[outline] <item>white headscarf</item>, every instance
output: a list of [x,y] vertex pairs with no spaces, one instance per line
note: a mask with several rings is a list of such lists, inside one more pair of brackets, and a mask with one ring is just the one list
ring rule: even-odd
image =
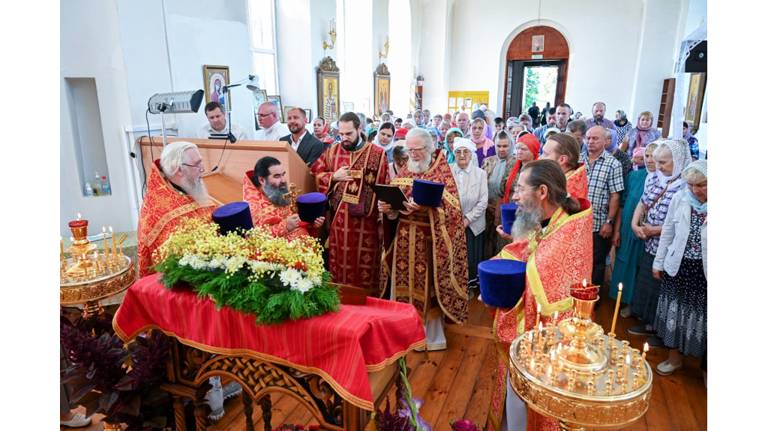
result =
[[670,180],[683,181],[680,177],[682,170],[690,164],[692,159],[688,143],[682,140],[677,140],[667,139],[654,141],[660,145],[655,149],[653,154],[655,159],[659,155],[663,148],[667,148],[672,153],[673,167],[673,171],[671,175],[667,176],[662,173],[657,166],[656,176],[659,180],[661,187],[666,187]]

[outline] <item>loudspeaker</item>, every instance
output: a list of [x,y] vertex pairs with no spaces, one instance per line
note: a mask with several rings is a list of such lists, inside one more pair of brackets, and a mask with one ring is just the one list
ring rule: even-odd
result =
[[688,58],[685,63],[685,73],[692,73],[707,72],[707,42],[705,39],[692,49]]

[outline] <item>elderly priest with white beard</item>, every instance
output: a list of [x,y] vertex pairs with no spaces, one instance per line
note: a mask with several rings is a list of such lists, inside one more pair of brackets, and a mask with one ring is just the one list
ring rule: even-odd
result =
[[444,315],[458,323],[466,322],[468,313],[467,252],[463,218],[458,189],[444,152],[437,150],[430,134],[425,129],[413,128],[406,136],[406,146],[410,157],[408,164],[390,183],[400,187],[408,199],[405,210],[394,211],[390,205],[382,201],[378,202],[379,210],[390,220],[397,221],[393,241],[385,252],[380,279],[381,296],[390,287],[390,299],[413,304],[422,315],[426,328],[428,350],[441,350],[447,347],[443,327]]

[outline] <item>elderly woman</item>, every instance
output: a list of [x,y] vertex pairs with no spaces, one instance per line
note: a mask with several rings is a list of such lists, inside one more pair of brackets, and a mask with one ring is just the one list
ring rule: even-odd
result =
[[485,212],[488,204],[488,188],[486,172],[472,163],[472,155],[475,151],[475,145],[467,138],[455,138],[454,143],[454,152],[456,156],[456,164],[451,167],[459,193],[467,244],[468,266],[468,275],[469,285],[477,285],[477,265],[483,259],[484,249],[484,233],[486,226]]
[[614,123],[616,132],[617,132],[618,142],[623,142],[625,137],[633,127],[632,123],[628,121],[626,113],[622,110],[617,110],[615,114],[615,119]]
[[[650,336],[655,334],[654,326],[659,296],[660,282],[652,276],[652,265],[657,253],[662,226],[666,218],[670,203],[675,194],[682,190],[685,182],[681,176],[682,171],[692,161],[687,142],[680,140],[658,140],[658,148],[652,153],[656,166],[656,172],[645,184],[645,189],[633,215],[632,228],[638,238],[645,241],[644,252],[640,258],[635,288],[631,305],[631,312],[644,323],[627,329],[630,334]],[[661,340],[656,337],[650,337],[647,342],[653,346],[662,346]],[[640,219],[644,220],[641,225]]]
[[486,123],[484,119],[480,118],[476,118],[471,122],[470,131],[470,139],[475,146],[479,166],[482,166],[483,161],[485,158],[496,154],[494,144],[485,134]]
[[653,115],[648,111],[643,111],[638,117],[637,125],[626,134],[620,145],[621,150],[629,154],[632,154],[635,147],[645,147],[652,142],[660,138],[661,134],[657,128],[653,127]]
[[653,277],[661,281],[661,286],[655,322],[658,336],[669,350],[668,359],[656,365],[657,373],[667,376],[683,366],[683,355],[700,358],[705,355],[707,342],[707,280],[706,276],[707,254],[707,161],[698,161],[691,163],[681,174],[688,187],[675,195],[670,204],[667,217],[663,225],[656,256],[653,263]]
[[613,244],[617,247],[611,281],[610,298],[617,298],[618,283],[623,283],[622,303],[627,305],[621,311],[622,317],[629,317],[631,312],[631,304],[635,287],[635,283],[639,258],[642,254],[644,245],[642,240],[633,232],[632,225],[633,209],[637,207],[644,190],[646,177],[655,173],[656,169],[652,154],[658,145],[654,143],[645,148],[636,148],[633,157],[633,162],[639,158],[634,165],[635,169],[628,174],[625,184],[625,188],[621,195],[622,202],[621,207],[629,210],[623,211],[614,231]]
[[[446,160],[449,165],[452,165],[456,163],[455,155],[453,151],[453,143],[456,138],[464,138],[463,134],[459,128],[451,128],[446,132],[446,136],[444,142],[437,147],[446,152]],[[477,154],[475,153],[472,158],[472,162],[475,166],[479,166],[479,163],[477,163]]]
[[[488,206],[486,212],[486,226],[497,226],[500,222],[499,202],[503,196],[503,188],[514,164],[515,159],[514,154],[511,148],[513,140],[509,134],[502,130],[497,133],[495,141],[496,155],[485,158],[483,165],[483,170],[487,173],[488,187]],[[494,230],[488,230],[486,233],[485,244],[485,257],[489,258],[496,255],[507,242],[500,238]]]
[[523,166],[539,157],[541,144],[533,134],[527,133],[519,137],[515,146],[515,155],[516,161],[506,181],[503,192],[502,204],[509,203],[512,197],[514,188],[518,181],[520,172]]

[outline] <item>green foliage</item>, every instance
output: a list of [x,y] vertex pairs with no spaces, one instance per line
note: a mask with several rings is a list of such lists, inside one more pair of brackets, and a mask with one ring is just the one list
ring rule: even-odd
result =
[[533,105],[533,104],[537,99],[539,92],[539,86],[540,82],[539,75],[535,73],[532,67],[526,67],[525,86],[525,91],[524,100],[523,111],[526,112],[527,108]]
[[323,283],[304,293],[284,287],[276,276],[255,281],[250,280],[248,272],[244,268],[230,275],[221,270],[199,270],[179,264],[179,258],[170,256],[155,267],[162,274],[162,282],[166,288],[173,288],[185,284],[189,284],[200,297],[211,297],[219,308],[225,305],[242,312],[255,314],[259,324],[276,324],[288,320],[296,320],[321,315],[331,311],[337,311],[340,303],[338,291],[327,283],[330,278],[327,272],[323,275]]

